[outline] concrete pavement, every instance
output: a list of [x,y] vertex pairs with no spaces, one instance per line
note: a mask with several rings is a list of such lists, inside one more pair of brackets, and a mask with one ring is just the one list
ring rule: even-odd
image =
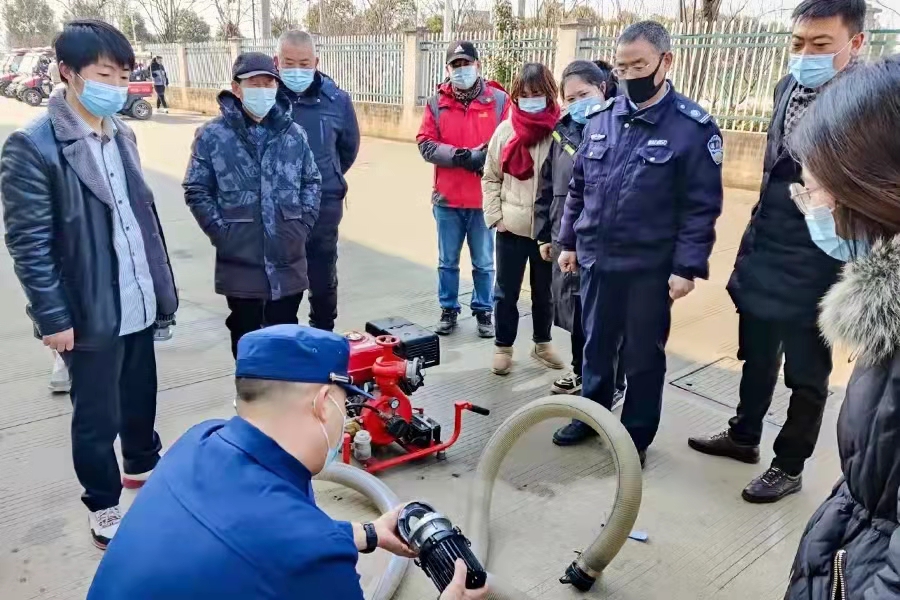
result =
[[[505,464],[494,500],[490,568],[538,598],[696,599],[773,600],[782,596],[800,532],[839,474],[834,423],[850,366],[837,356],[832,396],[818,448],[806,471],[803,492],[773,506],[751,506],[740,500],[740,490],[761,468],[702,456],[687,449],[686,436],[721,429],[736,403],[736,316],[724,287],[755,194],[729,189],[712,264],[712,277],[675,307],[664,418],[660,435],[649,453],[642,509],[636,527],[649,533],[649,543],[629,541],[590,594],[582,595],[556,581],[578,550],[588,545],[613,504],[614,472],[607,454],[597,445],[562,450],[548,442],[556,423],[545,423],[526,435]],[[0,322],[0,599],[9,600],[83,598],[101,553],[92,547],[70,457],[68,396],[52,396],[45,387],[51,364],[50,353],[32,338],[23,296],[4,248],[0,254],[0,306],[7,317]],[[361,328],[366,320],[399,314],[428,327],[437,321],[435,290],[437,249],[429,197],[432,173],[411,144],[365,138],[359,160],[349,175],[351,191],[341,235],[339,329]],[[225,302],[212,291],[213,250],[185,207],[180,186],[194,130],[206,119],[188,114],[155,115],[151,122],[129,122],[137,133],[146,175],[156,197],[183,300],[173,341],[158,345],[160,384],[158,430],[168,446],[192,423],[232,415],[231,358],[224,324]],[[452,400],[465,398],[492,409],[491,417],[466,416],[462,437],[442,464],[430,460],[386,472],[382,478],[404,499],[427,498],[462,523],[467,485],[482,448],[498,424],[522,404],[544,395],[555,375],[527,359],[530,328],[527,297],[522,299],[523,316],[514,374],[506,378],[492,377],[488,368],[493,346],[475,336],[472,318],[463,319],[460,332],[443,342],[441,366],[427,372],[426,385],[412,400],[448,427],[452,422]],[[320,506],[337,518],[369,518],[373,509],[357,494],[332,485],[316,485]],[[0,99],[0,140],[41,112],[12,100]],[[435,597],[431,582],[413,566],[396,598],[405,600]],[[782,390],[773,405],[763,444],[763,463],[771,459],[771,444],[786,406]],[[359,561],[364,584],[369,583],[388,559],[380,551]],[[555,331],[560,349],[568,353],[568,335]]]

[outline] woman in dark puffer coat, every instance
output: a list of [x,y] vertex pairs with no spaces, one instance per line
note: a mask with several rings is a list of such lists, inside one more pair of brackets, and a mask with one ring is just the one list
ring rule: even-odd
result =
[[900,485],[900,62],[884,62],[860,68],[820,95],[788,143],[804,167],[804,186],[794,191],[795,202],[805,214],[813,241],[829,255],[849,259],[839,280],[821,302],[820,327],[829,344],[849,347],[857,361],[841,410],[837,431],[843,476],[832,493],[812,517],[801,540],[791,574],[786,600],[883,600],[900,598],[900,532],[898,528],[898,489]]
[[[557,264],[560,248],[552,241],[557,236],[572,174],[575,153],[582,141],[583,130],[588,119],[606,100],[616,96],[616,82],[610,65],[603,61],[575,60],[564,69],[560,84],[560,93],[568,111],[558,122],[552,135],[553,141],[549,154],[541,169],[541,183],[535,203],[535,229],[543,258],[552,262],[552,288],[554,307],[554,324],[571,333],[573,371],[554,382],[550,391],[557,394],[578,394],[581,390],[581,371],[583,359],[584,335],[581,324],[581,305],[579,291],[579,275],[571,273],[563,273]],[[566,445],[578,442],[594,431],[575,420],[553,439],[557,444]],[[624,398],[625,388],[624,369],[617,369],[616,394],[614,406]]]

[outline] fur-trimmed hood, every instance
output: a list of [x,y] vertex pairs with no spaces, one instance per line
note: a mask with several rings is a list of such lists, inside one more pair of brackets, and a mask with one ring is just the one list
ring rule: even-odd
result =
[[819,322],[823,335],[831,345],[842,345],[848,347],[862,364],[873,365],[888,359],[900,349],[900,234],[890,240],[882,241],[875,244],[868,255],[847,264],[844,268],[840,279],[822,299]]

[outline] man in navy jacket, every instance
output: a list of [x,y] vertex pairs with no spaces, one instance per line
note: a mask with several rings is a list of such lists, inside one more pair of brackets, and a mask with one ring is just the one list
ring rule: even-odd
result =
[[[671,303],[693,291],[695,278],[708,278],[708,261],[715,238],[715,223],[721,211],[723,194],[721,167],[723,153],[721,133],[710,115],[698,105],[677,92],[665,77],[673,62],[669,34],[662,25],[648,20],[628,27],[617,40],[616,69],[623,95],[610,100],[593,114],[585,127],[582,144],[576,155],[572,179],[557,240],[563,251],[558,262],[565,273],[580,267],[585,341],[582,395],[611,408],[615,389],[615,363],[622,339],[627,340],[621,353],[629,388],[621,418],[643,460],[658,430],[666,368],[665,347],[670,330]],[[557,432],[554,441],[564,446],[583,440],[594,432],[577,420]]]
[[349,94],[338,87],[334,80],[319,71],[314,40],[308,33],[294,30],[284,33],[279,40],[277,62],[281,77],[292,103],[294,121],[305,130],[322,178],[321,206],[318,220],[307,242],[307,252],[309,283],[310,326],[331,331],[337,316],[337,257],[338,227],[343,215],[344,202],[348,188],[344,176],[355,162],[360,144],[360,135],[356,116]]
[[[200,598],[236,600],[264,599],[363,600],[356,566],[358,555],[380,548],[402,556],[414,555],[396,533],[398,509],[365,524],[334,521],[316,505],[310,479],[334,461],[342,441],[346,395],[364,393],[348,384],[349,342],[342,336],[297,325],[278,325],[246,334],[239,342],[236,365],[237,413],[231,420],[209,420],[190,429],[167,453],[129,511],[97,571],[88,594],[88,600],[194,600]],[[465,564],[459,563],[454,581],[445,591],[442,600],[484,600],[488,589],[465,590]]]

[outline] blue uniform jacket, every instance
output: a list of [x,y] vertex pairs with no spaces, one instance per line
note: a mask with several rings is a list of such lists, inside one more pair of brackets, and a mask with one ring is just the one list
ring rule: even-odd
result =
[[314,81],[304,93],[296,94],[284,88],[292,103],[294,121],[306,131],[308,140],[322,178],[322,201],[343,199],[347,192],[347,184],[344,177],[356,160],[360,145],[360,134],[356,115],[349,94],[343,90],[328,76],[317,71]]
[[721,132],[709,114],[698,105],[671,89],[659,103],[636,112],[624,96],[615,97],[591,116],[585,129],[582,144],[576,155],[571,182],[557,242],[564,250],[576,250],[580,266],[590,267],[596,263],[602,270],[623,271],[668,268],[671,273],[691,279],[708,277],[708,261],[715,239],[715,222],[721,212],[723,193],[721,166],[723,155]]
[[208,421],[191,428],[166,454],[132,505],[104,556],[88,594],[88,600],[245,600],[256,599],[363,600],[356,566],[358,556],[350,523],[334,521],[317,507],[311,493],[310,472],[270,438],[238,416],[228,421]]

